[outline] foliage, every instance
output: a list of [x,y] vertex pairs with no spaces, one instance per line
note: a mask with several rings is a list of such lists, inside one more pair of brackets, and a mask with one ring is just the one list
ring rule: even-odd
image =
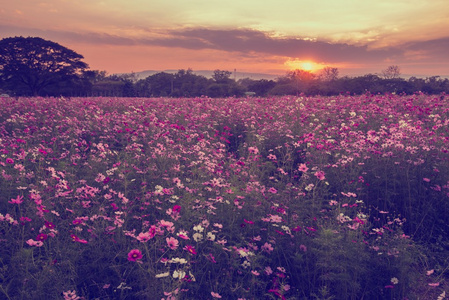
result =
[[385,96],[366,94],[361,96],[237,98],[71,98],[0,98],[0,292],[5,299],[38,299],[42,298],[89,299],[417,299],[442,294],[448,273],[449,229],[444,217],[449,211],[448,102],[421,94],[410,96]]
[[62,92],[65,84],[76,86],[75,82],[79,80],[82,73],[88,66],[82,61],[83,57],[75,52],[54,42],[35,37],[11,37],[0,40],[0,83],[8,90],[20,95],[38,95],[51,93],[50,87],[57,86]]

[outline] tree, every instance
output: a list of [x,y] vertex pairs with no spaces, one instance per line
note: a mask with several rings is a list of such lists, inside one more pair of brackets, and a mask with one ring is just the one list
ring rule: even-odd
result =
[[255,81],[252,83],[248,85],[248,90],[256,93],[257,96],[266,96],[271,89],[275,87],[276,83],[272,80],[260,79],[262,80]]
[[40,95],[46,87],[63,85],[66,86],[72,82],[76,81],[83,75],[83,71],[89,67],[83,60],[83,56],[57,43],[37,37],[11,37],[0,40],[0,84],[4,87],[18,94],[31,95]]
[[339,75],[339,71],[338,68],[328,67],[326,67],[322,69],[319,75],[319,78],[324,81],[327,82],[329,82],[337,80]]
[[215,69],[217,70],[214,70],[212,77],[215,82],[220,84],[221,83],[228,83],[231,81],[230,77],[232,73],[230,71]]
[[396,65],[390,65],[392,66],[388,66],[385,70],[384,69],[381,73],[384,79],[392,79],[399,78],[400,74],[401,74],[400,69],[400,67]]

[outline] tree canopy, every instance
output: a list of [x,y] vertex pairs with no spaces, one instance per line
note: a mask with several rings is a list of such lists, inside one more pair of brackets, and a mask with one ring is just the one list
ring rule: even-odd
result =
[[48,86],[58,86],[59,89],[66,89],[68,85],[73,84],[81,79],[84,70],[88,69],[88,65],[82,61],[83,56],[57,43],[37,37],[11,37],[0,40],[0,82],[1,86],[18,94],[27,95],[40,95]]

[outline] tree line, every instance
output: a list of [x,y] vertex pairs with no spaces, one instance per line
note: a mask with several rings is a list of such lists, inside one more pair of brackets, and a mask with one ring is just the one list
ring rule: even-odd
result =
[[0,92],[15,96],[102,96],[125,97],[196,97],[200,96],[219,97],[254,95],[259,96],[290,95],[335,95],[345,93],[355,94],[372,93],[386,93],[409,94],[420,92],[431,94],[449,93],[449,79],[436,76],[422,78],[412,77],[408,79],[401,78],[400,67],[391,65],[380,73],[353,77],[347,76],[340,76],[337,68],[327,67],[316,73],[303,70],[293,70],[274,80],[244,78],[237,81],[231,78],[232,72],[216,69],[210,79],[196,74],[190,69],[182,69],[174,73],[160,72],[139,80],[135,74],[116,74],[108,75],[105,71],[91,70],[83,60],[83,56],[54,42],[37,37],[12,37],[0,40]]

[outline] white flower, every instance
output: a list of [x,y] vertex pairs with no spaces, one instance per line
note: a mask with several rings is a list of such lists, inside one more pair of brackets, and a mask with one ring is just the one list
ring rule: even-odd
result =
[[169,272],[165,272],[165,273],[156,274],[155,277],[157,278],[161,278],[169,276]]
[[185,264],[187,263],[187,260],[183,258],[172,258],[170,262],[172,263],[176,263]]
[[193,231],[194,230],[198,232],[203,232],[204,230],[204,229],[201,225],[201,224],[198,225],[193,227]]
[[173,273],[173,278],[177,279],[181,279],[180,280],[184,278],[186,274],[183,270],[175,270]]
[[203,238],[202,234],[197,232],[198,233],[193,234],[193,239],[197,242],[201,241]]
[[392,277],[394,278],[390,278],[392,279],[390,280],[393,285],[394,283],[394,285],[398,284],[399,281],[396,277]]
[[207,240],[214,241],[216,237],[212,232],[208,232],[207,235]]

